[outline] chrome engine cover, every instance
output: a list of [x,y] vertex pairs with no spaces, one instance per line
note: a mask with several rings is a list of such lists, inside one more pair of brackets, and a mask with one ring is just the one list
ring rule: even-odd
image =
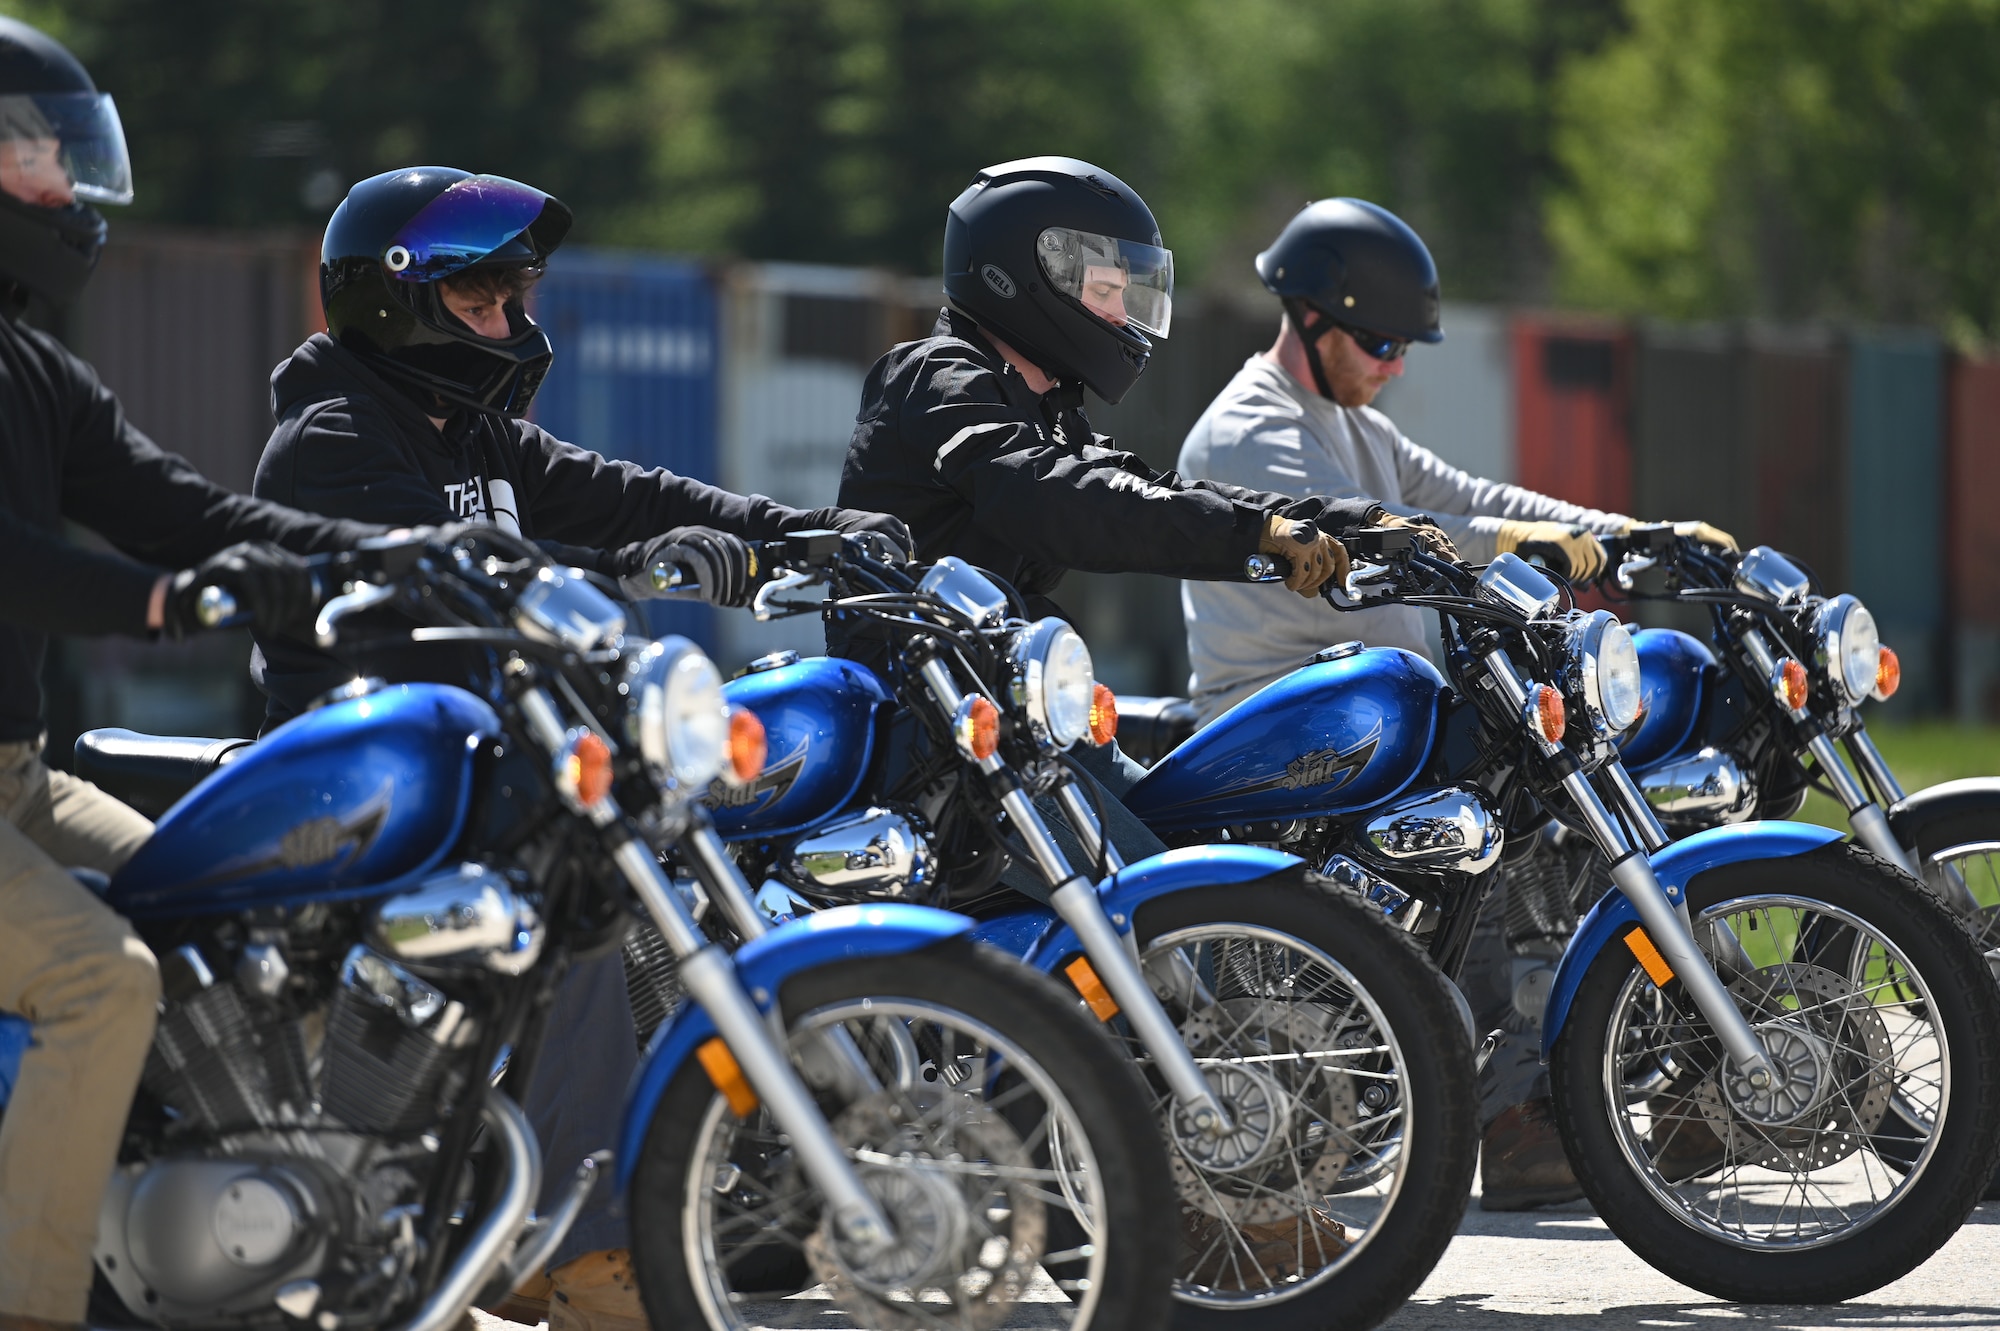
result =
[[129,1309],[161,1321],[206,1320],[268,1308],[279,1284],[317,1272],[322,1263],[325,1235],[313,1189],[303,1176],[283,1166],[238,1159],[170,1159],[123,1167],[113,1174],[101,1205],[95,1262]]
[[1430,789],[1399,799],[1361,825],[1354,834],[1355,849],[1362,857],[1384,867],[1427,872],[1483,873],[1497,863],[1504,843],[1503,827],[1475,790],[1456,786]]
[[381,952],[422,968],[477,965],[502,974],[520,975],[537,961],[546,934],[535,908],[520,896],[501,873],[485,865],[468,862],[430,876],[412,890],[384,900],[371,923],[371,940]]
[[933,855],[928,842],[909,817],[889,809],[872,807],[806,834],[794,843],[781,864],[782,876],[794,887],[811,896],[846,901],[861,899],[920,900],[932,877]]
[[1672,832],[1683,833],[1744,821],[1754,816],[1757,805],[1757,786],[1730,754],[1706,746],[1695,753],[1663,764],[1634,779],[1665,828]]

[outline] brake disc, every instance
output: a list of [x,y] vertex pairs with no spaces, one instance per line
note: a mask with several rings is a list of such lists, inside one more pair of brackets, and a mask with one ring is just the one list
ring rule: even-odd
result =
[[854,1102],[831,1123],[836,1136],[852,1152],[856,1170],[895,1228],[896,1240],[880,1253],[858,1254],[834,1235],[830,1214],[803,1245],[814,1276],[856,1324],[894,1331],[920,1331],[937,1326],[939,1305],[920,1299],[925,1290],[942,1290],[956,1307],[959,1327],[992,1328],[1005,1322],[1033,1279],[1046,1248],[1047,1218],[1037,1187],[1035,1163],[1012,1127],[975,1096],[921,1085],[909,1090],[886,1090]]
[[[1336,1191],[1352,1156],[1352,1130],[1361,1119],[1353,1078],[1324,1057],[1337,1049],[1337,1013],[1323,1004],[1252,998],[1222,1000],[1190,1017],[1182,1028],[1198,1058],[1240,1060],[1204,1063],[1202,1071],[1229,1109],[1236,1131],[1221,1139],[1205,1137],[1178,1121],[1173,1124],[1173,1179],[1184,1202],[1206,1213],[1242,1225],[1268,1224],[1298,1216],[1304,1206]],[[1169,1100],[1167,1112],[1181,1119]]]
[[[1768,1126],[1754,1121],[1736,1107],[1719,1079],[1730,1074],[1725,1070],[1706,1077],[1690,1095],[1726,1148],[1733,1164],[1808,1173],[1824,1169],[1854,1154],[1880,1125],[1889,1108],[1893,1086],[1892,1049],[1885,1021],[1848,980],[1832,971],[1806,963],[1787,963],[1759,969],[1729,985],[1790,1081],[1766,1094],[1777,1097],[1767,1116],[1783,1121]],[[1809,1099],[1795,1107],[1784,1104],[1785,1096],[1796,1094],[1808,1062],[1816,1065]],[[1800,1011],[1779,1007],[1779,1000],[1797,995]]]

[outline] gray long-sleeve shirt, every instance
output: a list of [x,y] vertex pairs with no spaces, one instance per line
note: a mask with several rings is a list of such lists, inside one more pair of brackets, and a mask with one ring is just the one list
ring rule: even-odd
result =
[[[1179,458],[1179,474],[1299,495],[1372,498],[1393,513],[1434,517],[1466,560],[1485,563],[1495,557],[1497,535],[1504,519],[1577,522],[1601,533],[1616,533],[1629,522],[1624,516],[1576,506],[1517,486],[1475,478],[1403,436],[1388,417],[1371,407],[1343,408],[1301,384],[1267,355],[1252,356],[1189,431]],[[1397,646],[1430,656],[1422,612],[1398,605],[1344,613],[1317,599],[1304,600],[1278,584],[1182,583],[1182,597],[1191,667],[1190,692],[1203,722],[1300,665],[1312,653],[1335,642],[1358,638],[1374,646]]]

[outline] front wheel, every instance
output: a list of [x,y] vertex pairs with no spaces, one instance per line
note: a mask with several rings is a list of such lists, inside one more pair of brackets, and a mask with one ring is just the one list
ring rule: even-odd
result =
[[1625,940],[1610,943],[1590,962],[1550,1062],[1557,1118],[1575,1174],[1606,1224],[1644,1260],[1676,1280],[1720,1298],[1753,1303],[1834,1302],[1861,1295],[1908,1273],[1944,1243],[1972,1211],[2000,1153],[2000,995],[1958,923],[1934,898],[1859,846],[1839,842],[1802,855],[1724,866],[1696,876],[1687,891],[1699,938],[1783,1074],[1781,1085],[1758,1092],[1739,1076],[1677,979],[1656,986]]
[[[853,1327],[974,1331],[1023,1322],[1097,1331],[1150,1331],[1167,1317],[1162,1270],[1171,1255],[1165,1159],[1143,1110],[1140,1079],[1058,985],[991,950],[955,939],[919,952],[836,963],[792,977],[778,995],[794,1059],[897,1233],[890,1250],[863,1257],[842,1250],[821,1202],[766,1113],[737,1116],[695,1060],[682,1068],[663,1093],[637,1163],[630,1199],[634,1265],[650,1321],[660,1327],[818,1326],[837,1312]],[[859,1055],[877,1089],[861,1091],[840,1063]],[[1054,1250],[1053,1235],[1075,1236],[1073,1246]]]
[[[1154,1118],[1172,1153],[1180,1245],[1174,1264],[1175,1328],[1293,1331],[1371,1327],[1399,1308],[1436,1264],[1463,1214],[1477,1157],[1471,1043],[1448,983],[1406,933],[1320,878],[1294,870],[1253,883],[1196,888],[1157,898],[1138,909],[1135,927],[1147,977],[1236,1124],[1236,1132],[1218,1141],[1184,1123],[1163,1080],[1149,1072]],[[1118,1020],[1135,1060],[1150,1068],[1150,1057]]]

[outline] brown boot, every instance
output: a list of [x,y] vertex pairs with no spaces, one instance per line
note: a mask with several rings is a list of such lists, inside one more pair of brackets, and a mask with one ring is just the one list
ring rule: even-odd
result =
[[1481,1153],[1482,1210],[1492,1212],[1519,1211],[1576,1200],[1583,1195],[1576,1181],[1552,1117],[1551,1104],[1547,1099],[1535,1099],[1507,1108],[1485,1131]]
[[1262,1289],[1265,1285],[1245,1280],[1243,1246],[1248,1245],[1250,1259],[1271,1285],[1313,1274],[1336,1261],[1349,1244],[1344,1225],[1316,1206],[1307,1211],[1312,1231],[1301,1237],[1302,1218],[1296,1215],[1265,1224],[1240,1226],[1236,1238],[1224,1239],[1224,1222],[1186,1205],[1182,1211],[1185,1263],[1199,1261],[1195,1269],[1183,1272],[1184,1278],[1216,1290]]
[[22,1315],[0,1312],[0,1331],[86,1331],[84,1324],[59,1322]]
[[1649,1100],[1648,1107],[1655,1117],[1646,1142],[1652,1148],[1654,1165],[1668,1182],[1678,1184],[1698,1178],[1721,1167],[1727,1158],[1726,1148],[1693,1099],[1660,1095]]
[[482,1306],[481,1310],[507,1321],[532,1327],[548,1319],[553,1283],[552,1277],[545,1273],[537,1273],[527,1279],[506,1297],[492,1306]]
[[548,1307],[549,1331],[648,1331],[648,1322],[643,1309],[627,1249],[613,1249],[586,1254],[550,1272],[552,1289]]

